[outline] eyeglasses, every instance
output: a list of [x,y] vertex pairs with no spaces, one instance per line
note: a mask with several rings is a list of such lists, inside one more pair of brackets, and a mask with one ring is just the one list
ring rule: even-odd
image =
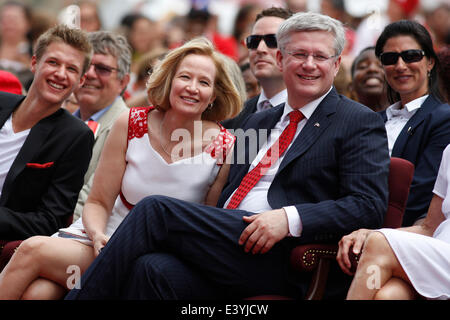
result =
[[119,69],[108,66],[101,64],[91,64],[94,68],[96,73],[100,76],[104,76],[104,77],[108,76],[114,71],[119,71]]
[[422,50],[417,49],[413,49],[411,50],[406,50],[399,53],[397,52],[385,52],[380,55],[380,59],[383,65],[392,65],[396,64],[400,56],[401,56],[403,61],[406,63],[411,63],[421,61],[424,56],[425,56],[425,52]]
[[286,52],[287,54],[300,61],[305,62],[307,61],[309,56],[312,56],[314,62],[317,63],[321,63],[326,61],[337,56],[338,55],[328,56],[327,56],[323,54],[311,54],[307,52],[303,51],[294,51],[290,52]]
[[268,48],[274,49],[277,48],[277,42],[275,34],[266,34],[264,35],[251,35],[246,38],[246,45],[248,49],[256,49],[259,45],[260,41],[263,39],[266,44]]

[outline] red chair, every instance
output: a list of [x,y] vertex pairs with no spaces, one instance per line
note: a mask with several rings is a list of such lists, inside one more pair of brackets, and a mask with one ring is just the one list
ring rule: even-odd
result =
[[[17,248],[21,243],[24,240],[0,240],[0,273],[7,264]],[[69,226],[73,221],[73,215],[71,215],[68,220],[67,222],[67,226]]]
[[[338,244],[306,244],[295,247],[292,251],[290,259],[292,268],[299,272],[313,272],[307,294],[305,300],[318,300],[323,298],[329,270],[331,262],[336,262],[336,257],[338,249]],[[392,157],[390,162],[389,181],[389,196],[387,212],[385,214],[383,227],[392,228],[397,228],[401,226],[404,213],[414,172],[414,165],[409,161],[400,158]],[[288,297],[272,296],[260,296],[249,298],[252,300],[269,300],[289,299]],[[353,262],[353,269],[356,269],[357,262],[359,257],[354,256],[350,258]]]

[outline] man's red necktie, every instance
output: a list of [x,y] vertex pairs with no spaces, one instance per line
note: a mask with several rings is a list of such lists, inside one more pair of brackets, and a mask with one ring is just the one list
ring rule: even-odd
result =
[[238,188],[233,195],[226,209],[234,209],[238,207],[241,202],[249,192],[269,169],[279,158],[283,154],[294,138],[298,124],[304,117],[304,116],[298,109],[289,113],[290,122],[278,139],[269,149],[259,163],[251,171],[246,174]]
[[98,128],[98,122],[97,122],[93,120],[88,120],[87,123],[88,127],[93,131],[94,135],[95,135]]

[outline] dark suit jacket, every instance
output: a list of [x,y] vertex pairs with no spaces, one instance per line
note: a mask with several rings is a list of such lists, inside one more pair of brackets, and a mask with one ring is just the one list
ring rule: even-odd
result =
[[[0,200],[0,239],[9,240],[19,240],[35,235],[50,235],[66,224],[68,218],[72,215],[91,156],[94,139],[91,130],[80,120],[74,117],[64,109],[61,109],[40,121],[31,128],[30,132],[12,165],[5,179]],[[25,97],[17,95],[0,92],[0,129],[14,110],[20,105]]]
[[[268,191],[268,202],[274,210],[286,206],[295,205],[301,218],[303,230],[300,238],[294,238],[296,244],[336,240],[354,230],[361,228],[380,228],[387,207],[389,159],[385,127],[378,114],[368,108],[337,94],[334,87],[316,109],[286,154]],[[237,130],[234,163],[231,167],[228,182],[219,198],[218,206],[222,206],[238,186],[246,173],[254,156],[249,158],[249,139],[245,139]],[[268,110],[253,114],[243,124],[243,130],[255,128],[269,130],[268,135],[283,113],[284,104]],[[240,147],[241,143],[245,143],[245,148]]]
[[234,118],[222,121],[221,124],[227,129],[234,129],[241,128],[241,126],[244,120],[251,114],[256,112],[257,108],[257,103],[260,96],[259,94],[254,97],[250,99],[249,99],[245,102],[243,110],[235,117]]
[[[434,186],[442,156],[443,151],[450,142],[450,106],[441,102],[435,97],[430,95],[410,120],[406,124],[394,144],[391,157],[399,157],[411,161],[415,166],[415,170],[406,208],[403,221],[403,226],[411,226],[417,219],[425,217],[433,195],[432,191]],[[384,120],[387,121],[386,111],[382,111],[381,114]]]

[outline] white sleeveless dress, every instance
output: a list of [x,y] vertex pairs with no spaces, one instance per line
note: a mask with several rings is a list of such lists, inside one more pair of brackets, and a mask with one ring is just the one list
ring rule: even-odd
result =
[[450,299],[450,183],[450,144],[444,151],[439,171],[433,192],[440,197],[444,199],[442,206],[442,211],[446,219],[438,227],[431,238],[423,235],[392,229],[383,229],[377,230],[384,234],[393,250],[401,265],[415,289],[419,294],[429,299]]
[[[191,202],[204,203],[207,192],[214,181],[221,165],[232,148],[236,138],[222,126],[219,134],[214,141],[199,154],[193,157],[179,160],[169,164],[153,149],[148,136],[148,116],[153,107],[141,107],[139,108],[131,108],[128,126],[128,145],[126,155],[127,164],[122,181],[121,194],[117,197],[106,227],[105,234],[110,237],[133,206],[142,199],[150,195],[164,195]],[[93,244],[85,232],[81,217],[68,228],[60,229],[54,236],[74,239],[90,245]]]

